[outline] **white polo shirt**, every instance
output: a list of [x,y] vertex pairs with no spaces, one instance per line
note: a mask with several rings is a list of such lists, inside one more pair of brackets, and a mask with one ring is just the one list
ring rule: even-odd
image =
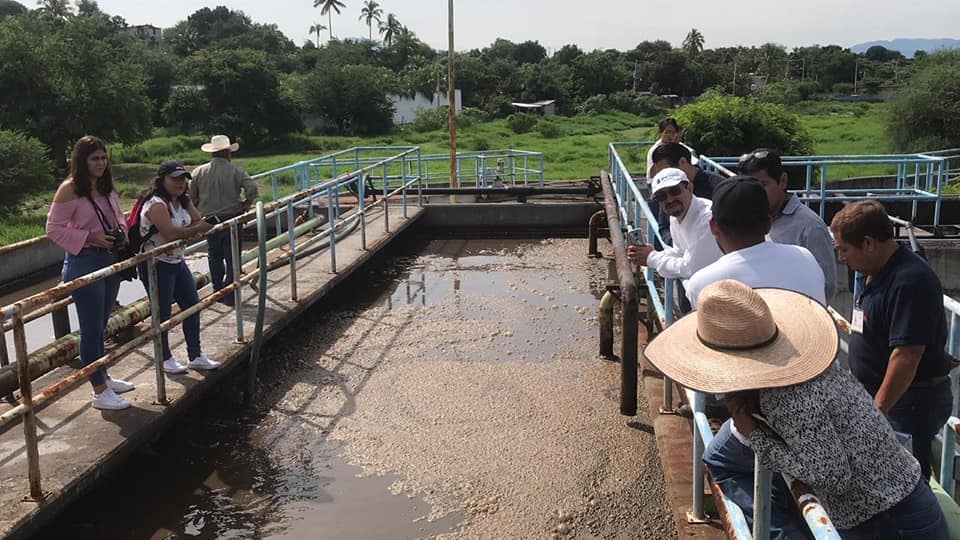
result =
[[647,266],[651,267],[664,278],[678,278],[684,280],[689,279],[694,273],[719,259],[723,254],[710,230],[709,223],[712,217],[712,201],[694,196],[691,200],[690,206],[681,222],[671,215],[670,220],[670,230],[674,246],[651,252],[647,261]]
[[715,262],[703,268],[694,274],[687,284],[686,289],[692,308],[696,308],[699,293],[709,284],[724,279],[734,279],[754,288],[779,288],[801,293],[813,298],[821,304],[826,306],[824,280],[824,274],[816,260],[808,250],[800,246],[765,241],[761,243],[723,255]]

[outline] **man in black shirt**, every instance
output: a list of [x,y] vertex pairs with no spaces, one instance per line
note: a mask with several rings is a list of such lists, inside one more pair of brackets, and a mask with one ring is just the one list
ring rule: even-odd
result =
[[848,357],[851,371],[874,398],[874,403],[888,418],[895,430],[912,435],[913,452],[920,464],[925,479],[931,472],[932,439],[951,414],[952,394],[948,377],[952,364],[945,352],[947,325],[944,313],[942,284],[936,274],[923,259],[895,241],[892,225],[882,205],[876,201],[860,201],[846,206],[833,218],[831,225],[839,260],[865,276],[853,311]]

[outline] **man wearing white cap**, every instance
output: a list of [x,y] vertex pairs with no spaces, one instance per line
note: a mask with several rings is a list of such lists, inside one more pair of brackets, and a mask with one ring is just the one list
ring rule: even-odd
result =
[[[239,145],[231,142],[227,135],[216,135],[211,138],[210,142],[202,145],[200,150],[212,154],[211,161],[193,170],[193,179],[190,185],[190,198],[208,222],[214,225],[232,218],[249,209],[251,204],[259,196],[257,183],[242,169],[231,163],[232,153],[239,149]],[[233,282],[233,266],[229,228],[208,237],[208,260],[214,292]],[[234,296],[228,295],[221,299],[221,303],[232,305]],[[240,199],[242,189],[244,198]]]
[[634,263],[651,267],[664,278],[688,279],[697,271],[719,259],[723,254],[712,235],[709,224],[712,216],[711,201],[694,196],[691,184],[686,173],[677,168],[664,168],[657,173],[652,181],[653,196],[660,206],[660,211],[670,215],[670,230],[673,241],[673,246],[657,252],[651,244],[628,246],[628,256]]

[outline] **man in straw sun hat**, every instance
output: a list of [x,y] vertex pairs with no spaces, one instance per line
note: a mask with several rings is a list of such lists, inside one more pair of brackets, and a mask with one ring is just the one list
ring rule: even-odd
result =
[[[752,289],[739,281],[723,280],[704,287],[698,299],[698,309],[666,329],[647,346],[645,356],[664,375],[689,388],[711,394],[722,394],[738,431],[744,435],[763,466],[775,472],[787,473],[812,488],[844,538],[920,538],[941,540],[948,538],[946,521],[914,457],[897,440],[892,429],[861,385],[835,361],[839,339],[832,317],[818,301],[798,293],[779,289]],[[738,472],[743,484],[723,489],[729,497],[736,490],[739,499],[753,493],[753,471],[718,471],[707,462],[711,475]],[[782,497],[771,505],[780,511],[789,507]],[[752,504],[740,502],[745,514],[752,518]],[[777,538],[794,538],[780,529]]]
[[[231,142],[227,135],[214,135],[209,142],[202,145],[201,150],[211,154],[211,161],[193,170],[193,179],[190,185],[190,198],[207,221],[214,225],[230,219],[246,211],[259,196],[257,183],[243,169],[231,163],[232,153],[239,149],[239,144]],[[233,282],[233,262],[229,229],[225,229],[208,237],[208,261],[214,292]],[[233,295],[227,295],[221,299],[221,303],[233,306]]]

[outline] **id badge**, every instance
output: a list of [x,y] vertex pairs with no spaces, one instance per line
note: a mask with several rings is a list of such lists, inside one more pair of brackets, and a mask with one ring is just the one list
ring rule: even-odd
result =
[[863,332],[864,314],[862,310],[856,307],[853,311],[851,323],[851,330],[858,333],[862,334]]

